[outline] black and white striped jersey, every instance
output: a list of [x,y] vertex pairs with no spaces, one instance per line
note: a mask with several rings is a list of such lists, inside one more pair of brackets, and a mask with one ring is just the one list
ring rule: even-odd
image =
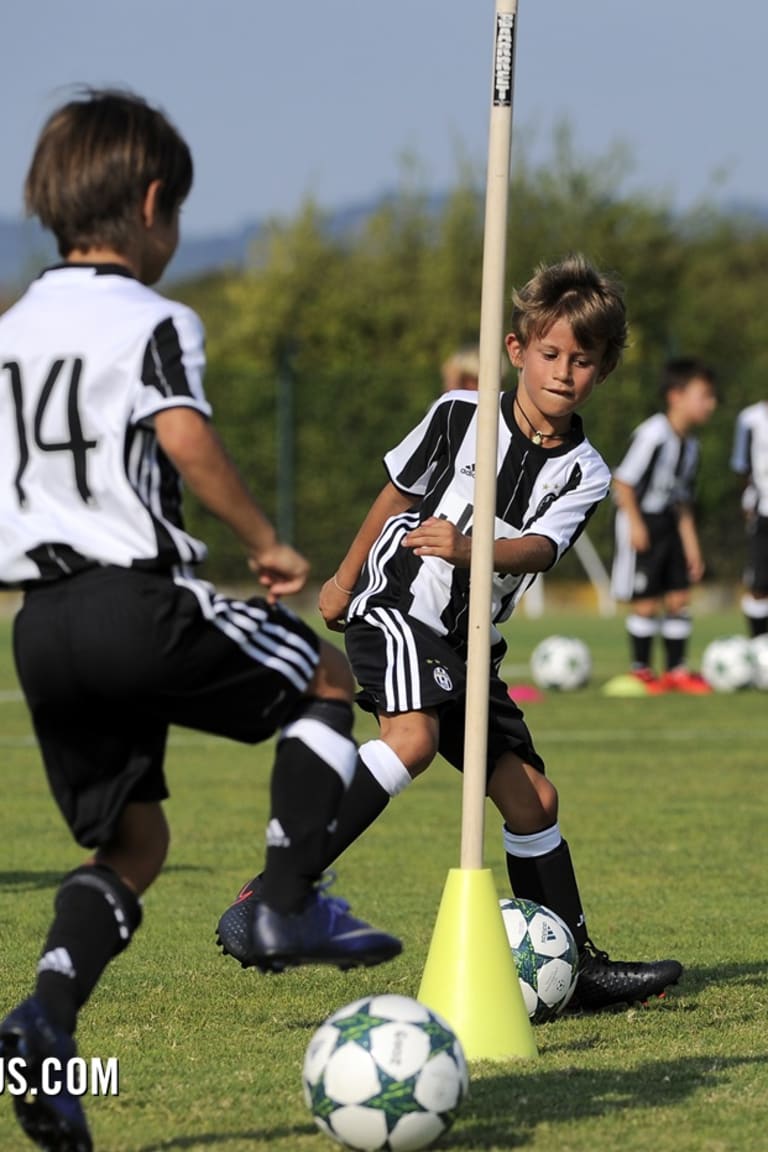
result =
[[204,344],[202,325],[195,313],[144,286],[118,265],[67,265],[47,269],[0,319],[0,584],[15,585],[53,579],[97,563],[162,570],[199,562],[206,556],[205,546],[183,530],[180,477],[159,448],[152,419],[159,410],[181,405],[211,415],[203,390]]
[[[348,613],[349,620],[382,606],[394,607],[461,643],[467,635],[469,572],[436,557],[418,557],[399,543],[408,531],[431,516],[445,517],[468,535],[472,529],[476,454],[477,392],[447,393],[436,401],[422,421],[383,460],[391,482],[400,490],[414,497],[414,509],[388,519],[370,553]],[[534,445],[518,428],[513,415],[514,391],[500,395],[495,538],[512,539],[527,535],[541,535],[551,540],[558,560],[575,541],[609,487],[610,473],[602,458],[584,436],[581,420],[574,415],[570,440],[551,448]],[[492,618],[495,623],[507,619],[536,574],[495,574],[493,579]]]
[[761,401],[742,409],[737,417],[730,463],[732,470],[741,475],[748,476],[756,494],[757,502],[756,510],[762,517],[768,517],[768,401]]
[[678,436],[664,413],[658,413],[643,422],[634,430],[629,447],[622,461],[614,471],[614,478],[634,488],[640,511],[651,514],[660,514],[680,503],[688,503],[693,501],[699,462],[699,443],[694,436]]

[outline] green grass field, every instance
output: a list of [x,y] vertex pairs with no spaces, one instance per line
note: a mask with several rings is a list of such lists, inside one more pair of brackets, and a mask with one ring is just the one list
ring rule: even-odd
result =
[[[510,626],[510,682],[527,680],[527,656],[536,641],[555,631],[579,635],[592,646],[595,679],[588,689],[527,706],[526,716],[559,790],[563,831],[570,841],[594,941],[620,958],[679,957],[687,966],[683,982],[668,998],[650,1007],[593,1016],[568,1016],[535,1029],[538,1059],[471,1065],[471,1097],[440,1147],[471,1152],[518,1149],[535,1152],[755,1152],[768,1148],[768,1010],[766,885],[768,698],[755,691],[733,696],[606,699],[598,686],[626,667],[623,622],[586,615],[520,619]],[[98,1152],[258,1152],[315,1152],[335,1146],[317,1131],[301,1099],[300,1068],[310,1033],[329,1013],[352,999],[380,990],[416,996],[447,872],[459,860],[460,778],[441,760],[392,806],[340,863],[338,889],[360,914],[403,936],[405,953],[389,966],[347,974],[308,968],[279,977],[263,977],[220,956],[213,941],[217,916],[261,862],[271,747],[252,749],[175,730],[168,757],[173,842],[167,871],[145,898],[145,923],[129,950],[111,966],[82,1017],[78,1037],[82,1056],[119,1057],[120,1096],[85,1101]],[[0,817],[1,1014],[29,992],[58,877],[81,859],[51,802],[10,662],[7,621],[0,632],[0,699],[3,795]],[[507,892],[497,815],[487,809],[486,858],[502,895]],[[694,663],[711,636],[742,630],[735,614],[698,619],[692,654]],[[5,1098],[0,1099],[0,1151],[16,1152],[25,1146]],[[359,718],[358,737],[372,735],[370,720]]]

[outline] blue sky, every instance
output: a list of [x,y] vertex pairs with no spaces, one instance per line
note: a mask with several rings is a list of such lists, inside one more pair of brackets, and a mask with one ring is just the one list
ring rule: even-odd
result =
[[[225,232],[266,216],[291,216],[308,196],[329,209],[366,200],[400,183],[405,155],[416,159],[419,185],[439,191],[454,184],[462,157],[485,178],[494,0],[280,0],[2,0],[0,30],[4,51],[0,78],[3,160],[0,170],[0,216],[21,217],[21,185],[34,138],[44,118],[78,83],[127,85],[163,106],[191,142],[198,172],[182,223],[188,235]],[[767,92],[768,5],[761,0],[732,0],[729,5],[688,0],[519,0],[513,142],[535,161],[551,154],[553,125],[567,118],[580,157],[602,157],[615,143],[625,144],[632,162],[625,186],[658,194],[683,207],[705,198],[768,202],[768,163],[763,123]]]

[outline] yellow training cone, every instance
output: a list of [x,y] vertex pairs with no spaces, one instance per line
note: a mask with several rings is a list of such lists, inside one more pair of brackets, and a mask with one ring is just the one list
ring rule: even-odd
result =
[[457,869],[449,870],[418,995],[419,1000],[443,1016],[453,1027],[469,1060],[501,1060],[511,1058],[533,1058],[538,1055],[531,1023],[524,1003],[515,965],[504,927],[492,873],[487,869]]

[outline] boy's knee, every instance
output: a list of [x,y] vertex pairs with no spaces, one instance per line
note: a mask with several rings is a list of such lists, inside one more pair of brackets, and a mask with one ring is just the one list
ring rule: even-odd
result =
[[320,658],[312,680],[307,690],[307,695],[325,699],[336,699],[352,701],[355,689],[354,677],[348,660],[344,652],[331,644],[321,640],[319,654]]

